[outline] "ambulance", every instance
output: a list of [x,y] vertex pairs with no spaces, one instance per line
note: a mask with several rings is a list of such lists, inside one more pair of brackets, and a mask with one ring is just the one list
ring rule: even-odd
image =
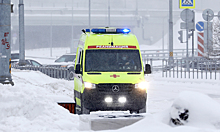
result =
[[145,74],[151,74],[151,67],[149,64],[143,65],[141,54],[139,46],[137,39],[135,35],[130,33],[130,29],[126,28],[112,28],[106,27],[104,28],[97,28],[82,30],[83,32],[80,38],[77,49],[75,65],[74,70],[75,70],[74,81],[74,99],[76,104],[75,108],[77,114],[89,114],[94,111],[130,111],[130,113],[142,113],[146,112],[147,90],[148,84],[144,77]]

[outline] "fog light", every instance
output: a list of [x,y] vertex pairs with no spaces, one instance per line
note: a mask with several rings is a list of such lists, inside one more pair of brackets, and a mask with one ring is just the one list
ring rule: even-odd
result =
[[125,103],[126,102],[126,98],[125,97],[121,97],[117,100],[121,103]]
[[110,103],[114,100],[110,97],[106,97],[105,100],[105,102]]

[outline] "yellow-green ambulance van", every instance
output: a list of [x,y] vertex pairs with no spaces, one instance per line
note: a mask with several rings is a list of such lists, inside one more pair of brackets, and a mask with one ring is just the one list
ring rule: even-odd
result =
[[151,68],[149,64],[146,64],[144,69],[140,50],[138,42],[136,36],[130,33],[130,29],[126,28],[112,28],[107,27],[103,28],[97,28],[82,30],[83,32],[80,38],[78,45],[75,64],[74,89],[75,100],[76,104],[76,114],[88,114],[92,111],[128,111],[138,113],[146,112],[147,90],[148,85],[144,78],[144,74],[151,74]]

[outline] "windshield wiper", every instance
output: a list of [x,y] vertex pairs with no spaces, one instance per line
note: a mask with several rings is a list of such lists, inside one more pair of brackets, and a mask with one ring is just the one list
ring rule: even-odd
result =
[[142,74],[138,72],[136,73],[127,73],[128,75],[131,74],[131,75],[136,74]]
[[89,72],[86,74],[95,74],[100,75],[102,73],[89,73]]

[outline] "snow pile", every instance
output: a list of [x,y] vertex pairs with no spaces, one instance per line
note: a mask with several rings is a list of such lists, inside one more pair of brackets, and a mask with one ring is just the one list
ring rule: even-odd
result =
[[[194,92],[182,92],[179,96],[174,102],[171,109],[176,108],[180,108],[180,111],[184,110],[182,109],[187,109],[189,112],[189,118],[185,124],[187,126],[192,126],[200,128],[207,128],[207,127],[215,129],[220,129],[220,104],[212,99],[208,96],[200,93]],[[178,111],[171,111],[171,115],[175,116]]]
[[[0,85],[0,131],[9,132],[19,132],[42,131],[71,131],[76,130],[78,117],[70,114],[68,110],[64,109],[56,103],[52,97],[55,96],[59,97],[64,95],[68,96],[68,94],[72,94],[73,82],[69,82],[62,80],[53,79],[45,75],[38,72],[30,71],[23,71],[17,70],[12,73],[14,82],[15,82],[15,86],[13,87],[9,85]],[[66,87],[71,86],[69,89]],[[69,96],[65,98],[70,98]]]
[[[209,97],[207,95],[196,92],[189,91],[185,91],[180,93],[178,98],[176,98],[171,107],[161,112],[153,114],[146,114],[145,118],[142,120],[132,125],[121,129],[116,131],[122,131],[131,132],[135,131],[144,132],[148,131],[151,132],[183,132],[192,132],[205,131],[209,132],[214,131],[219,131],[220,127],[219,128],[220,122],[220,104]],[[190,110],[189,111],[189,117],[185,123],[184,125],[179,126],[174,125],[171,121],[171,116],[178,115],[178,111],[174,111],[172,110],[174,106],[180,108],[179,110],[186,109]]]

